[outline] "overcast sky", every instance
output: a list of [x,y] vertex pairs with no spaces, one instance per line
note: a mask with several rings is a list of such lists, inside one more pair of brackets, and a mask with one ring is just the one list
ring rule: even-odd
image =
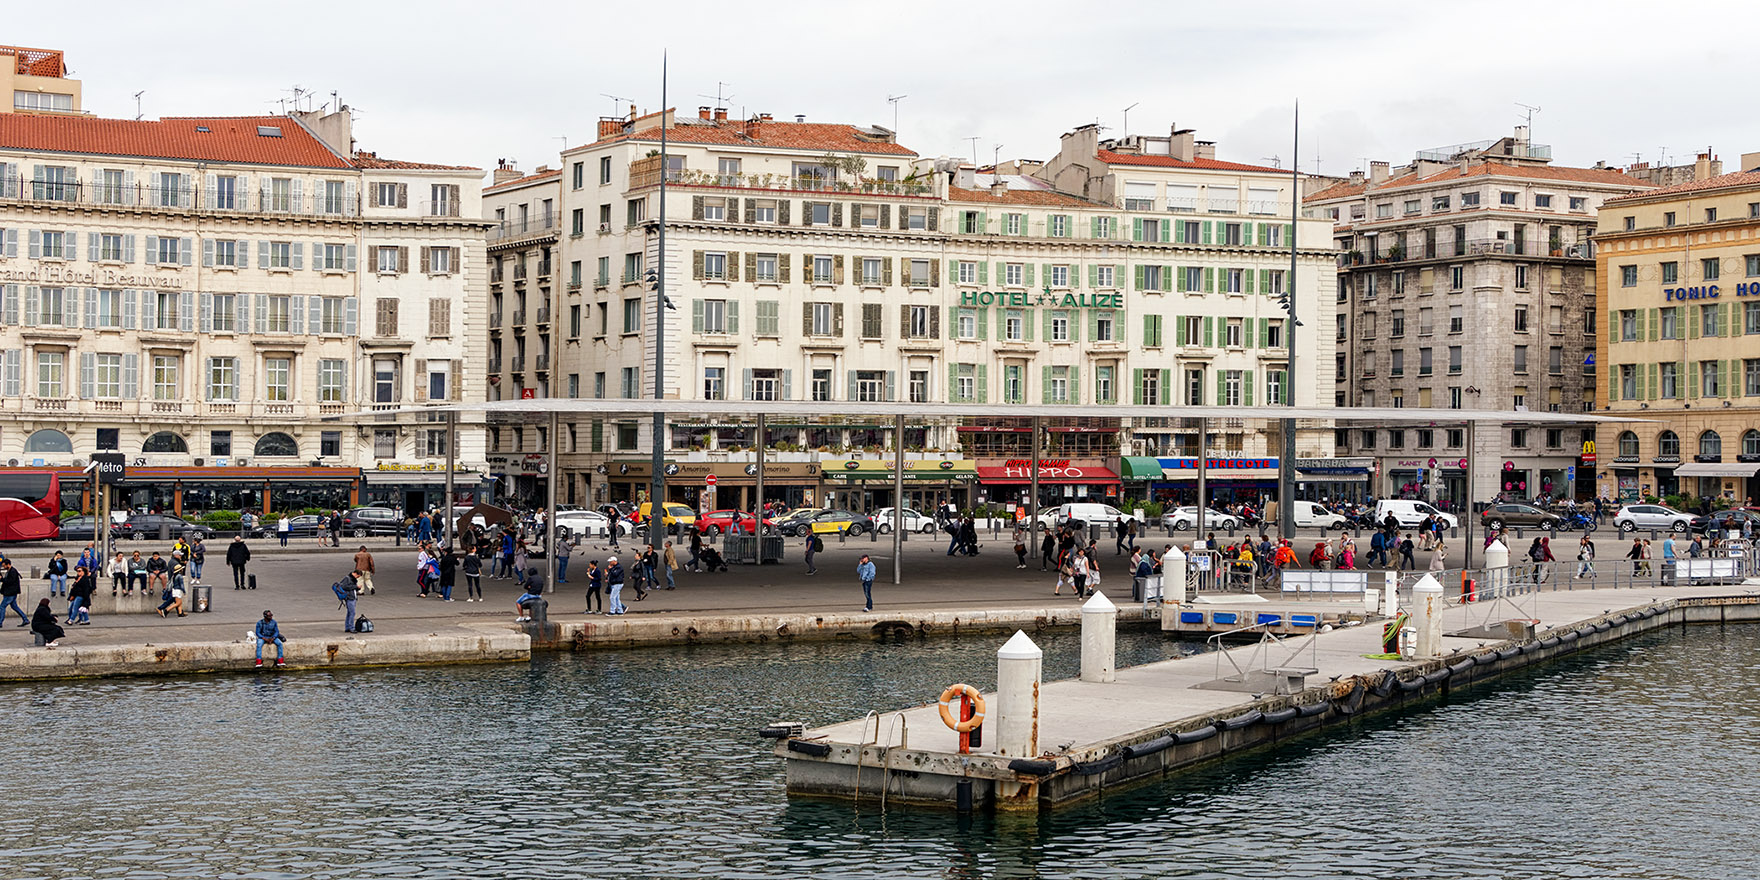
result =
[[[981,158],[1049,158],[1063,131],[1098,120],[1109,137],[1122,133],[1126,106],[1132,132],[1166,134],[1174,122],[1216,142],[1219,159],[1289,165],[1292,101],[1302,101],[1300,168],[1338,175],[1363,166],[1366,157],[1404,163],[1419,149],[1506,136],[1534,104],[1534,141],[1553,145],[1560,164],[1686,161],[1710,145],[1734,171],[1743,151],[1760,151],[1760,122],[1744,97],[1757,75],[1746,36],[1760,23],[1760,6],[1731,2],[1693,2],[1677,17],[1621,3],[1520,5],[1380,3],[1047,3],[1019,0],[983,15],[944,4],[839,4],[819,2],[520,3],[169,3],[152,8],[104,1],[79,5],[79,15],[11,15],[3,40],[20,45],[63,49],[91,113],[112,117],[144,115],[242,115],[276,111],[297,86],[356,107],[356,141],[387,157],[492,168],[499,157],[526,168],[556,163],[559,148],[591,140],[597,118],[634,99],[645,111],[660,107],[661,48],[670,49],[670,104],[689,114],[721,90],[732,113],[892,126],[895,94],[901,143],[924,155],[954,155]],[[1708,37],[1677,43],[1665,38],[1688,29]]]

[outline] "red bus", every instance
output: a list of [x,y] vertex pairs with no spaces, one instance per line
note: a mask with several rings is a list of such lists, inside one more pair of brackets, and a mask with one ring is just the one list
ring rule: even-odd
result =
[[0,542],[49,540],[58,536],[61,507],[59,475],[53,470],[13,470],[0,472]]

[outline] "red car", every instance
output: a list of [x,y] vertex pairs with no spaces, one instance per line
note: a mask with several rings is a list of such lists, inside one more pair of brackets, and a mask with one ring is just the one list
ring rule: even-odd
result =
[[[749,512],[726,509],[706,512],[698,517],[695,523],[696,531],[707,537],[712,537],[731,530],[735,516],[740,517],[738,521],[742,531],[747,534],[754,534],[756,518]],[[767,530],[774,526],[774,521],[768,517],[762,521]]]

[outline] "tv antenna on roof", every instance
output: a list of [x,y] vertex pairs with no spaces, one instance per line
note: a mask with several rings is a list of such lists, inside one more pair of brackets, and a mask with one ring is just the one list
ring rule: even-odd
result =
[[1123,109],[1122,135],[1128,138],[1129,134],[1128,123],[1128,114],[1131,110],[1140,105],[1140,100]]
[[713,97],[715,101],[714,108],[725,108],[727,99],[728,100],[738,95],[732,94],[724,94],[724,87],[732,83],[717,81],[717,93],[713,96],[705,94],[699,93],[699,97],[709,98]]
[[1530,143],[1532,142],[1532,118],[1535,113],[1541,112],[1541,107],[1529,105],[1519,102],[1514,102],[1516,106],[1524,108],[1527,111],[1525,115],[1525,122],[1528,132]]
[[140,121],[143,117],[141,106],[141,98],[144,94],[144,90],[138,91],[133,94],[137,104],[137,114],[135,118],[136,121]]
[[635,99],[618,96],[607,93],[599,93],[604,97],[611,99],[614,103],[612,116],[616,117],[620,116],[623,105],[627,104],[632,105],[635,103]]
[[971,141],[973,153],[972,152],[974,168],[978,162],[976,144],[979,139],[979,136],[972,136],[964,139]]
[[991,167],[993,176],[999,176],[999,154],[1003,144],[995,144],[993,148],[993,162]]
[[909,96],[905,94],[888,96],[886,100],[892,105],[894,112],[894,121],[893,132],[896,134],[898,130],[899,108],[899,103]]
[[1281,168],[1281,160],[1279,156],[1275,155],[1267,157],[1262,157],[1262,161],[1266,161],[1274,168]]

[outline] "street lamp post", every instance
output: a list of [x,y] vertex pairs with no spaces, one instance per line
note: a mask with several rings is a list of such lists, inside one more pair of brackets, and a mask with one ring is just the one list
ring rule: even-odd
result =
[[[653,395],[657,401],[664,399],[665,291],[665,272],[666,179],[668,171],[667,80],[667,55],[663,51],[662,96],[660,112],[661,138],[657,228],[657,244],[655,265],[651,271],[653,282],[655,331],[654,336]],[[660,540],[659,532],[665,521],[663,502],[665,493],[664,454],[665,414],[656,410],[652,420],[651,480],[649,498],[650,507],[648,520],[650,541]]]

